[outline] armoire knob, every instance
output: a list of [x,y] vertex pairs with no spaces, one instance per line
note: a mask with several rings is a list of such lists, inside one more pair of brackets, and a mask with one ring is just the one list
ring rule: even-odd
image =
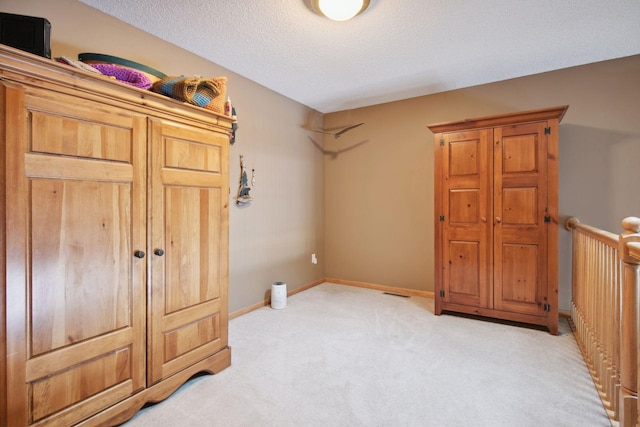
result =
[[163,250],[158,248],[159,249],[155,249],[154,252],[155,255],[160,256],[164,255],[164,251]]
[[134,256],[138,258],[144,258],[145,256],[145,252],[140,250],[137,250],[134,252]]

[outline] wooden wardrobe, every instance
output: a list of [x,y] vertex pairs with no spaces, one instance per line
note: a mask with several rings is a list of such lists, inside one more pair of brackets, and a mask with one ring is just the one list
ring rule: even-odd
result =
[[439,316],[444,310],[545,326],[553,335],[558,333],[558,126],[568,106],[551,108],[428,125],[435,137],[435,313]]
[[193,375],[202,371],[215,373],[230,365],[228,341],[228,133],[231,126],[230,118],[11,48],[0,45],[0,167],[2,216],[0,220],[0,323],[2,334],[0,353],[0,425],[115,425],[131,417],[144,403],[163,400]]

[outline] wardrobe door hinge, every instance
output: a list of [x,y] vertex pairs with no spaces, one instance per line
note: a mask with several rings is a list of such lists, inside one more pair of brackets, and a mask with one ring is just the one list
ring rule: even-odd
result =
[[551,128],[549,127],[545,127],[544,132],[545,135],[550,135],[551,133]]
[[548,304],[544,304],[544,306],[543,307],[545,312],[550,312],[551,310],[551,306]]
[[444,298],[445,294],[445,291],[444,290],[440,290],[440,297]]
[[444,146],[445,144],[445,142],[443,138],[441,138],[440,141],[440,146]]
[[445,221],[445,217],[444,215],[440,215],[439,218],[440,222],[444,222]]
[[549,216],[545,216],[544,218],[544,222],[546,223],[550,223],[551,221],[551,217]]

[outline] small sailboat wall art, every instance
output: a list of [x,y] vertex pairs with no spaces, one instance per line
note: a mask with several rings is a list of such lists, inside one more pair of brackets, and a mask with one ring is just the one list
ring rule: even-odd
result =
[[[243,159],[243,155],[240,155],[240,175],[239,186],[237,195],[236,200],[236,205],[245,205],[251,202],[252,198],[250,195],[251,186],[250,188],[249,185],[248,178]],[[255,177],[252,177],[252,186],[255,182]],[[255,170],[252,170],[252,174],[254,174]]]

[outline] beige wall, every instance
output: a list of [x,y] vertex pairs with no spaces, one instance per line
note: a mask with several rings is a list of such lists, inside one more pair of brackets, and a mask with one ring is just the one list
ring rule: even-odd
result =
[[[324,204],[323,157],[321,152],[309,139],[310,133],[302,128],[312,122],[320,125],[323,117],[319,113],[214,64],[143,32],[75,0],[0,0],[0,11],[48,18],[52,26],[52,55],[76,58],[79,52],[96,52],[122,57],[145,64],[171,75],[228,76],[228,91],[239,115],[239,127],[236,142],[230,151],[231,194],[230,199],[230,312],[261,302],[274,281],[285,281],[293,289],[324,277]],[[256,170],[256,186],[251,190],[254,200],[251,206],[240,208],[233,203],[239,177],[239,154],[244,154],[247,168]],[[313,266],[309,259],[314,252],[318,254],[319,263]]]
[[[616,233],[620,232],[620,220],[627,216],[640,216],[640,119],[640,56],[620,59],[401,101],[326,115],[324,124],[328,127],[363,121],[365,125],[335,141],[326,140],[326,149],[340,152],[325,155],[326,227],[326,276],[429,291],[433,291],[433,134],[426,128],[427,124],[502,113],[569,104],[569,109],[560,126],[559,196],[561,221],[567,216],[577,216],[581,221]],[[570,234],[560,227],[560,310],[570,310]]]

